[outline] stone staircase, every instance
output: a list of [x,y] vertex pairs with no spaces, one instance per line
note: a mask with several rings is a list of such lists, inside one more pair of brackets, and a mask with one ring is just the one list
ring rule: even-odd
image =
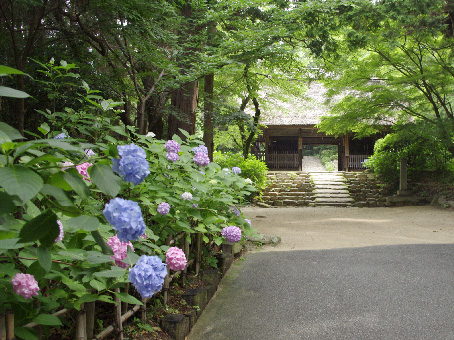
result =
[[261,202],[271,206],[351,206],[354,202],[350,195],[344,179],[343,173],[317,172],[289,172],[279,171],[273,172],[269,171],[267,175],[269,185],[265,190],[261,198]]
[[313,203],[315,197],[313,191],[315,188],[311,178],[309,174],[305,172],[290,172],[278,171],[274,172],[270,171],[267,174],[267,178],[269,185],[265,190],[261,198],[261,202],[271,206],[307,206]]
[[350,195],[347,185],[346,185],[344,176],[342,172],[311,172],[309,174],[313,182],[315,188],[313,192],[315,196],[313,204],[315,206],[350,206],[355,202]]

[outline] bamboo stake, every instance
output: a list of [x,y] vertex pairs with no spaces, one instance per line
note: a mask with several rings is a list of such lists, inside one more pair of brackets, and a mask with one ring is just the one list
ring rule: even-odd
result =
[[195,271],[196,277],[199,273],[201,265],[202,249],[202,235],[199,231],[196,235],[196,254]]
[[[183,250],[187,259],[189,258],[189,244],[188,237],[190,237],[190,235],[189,233],[185,233],[184,241],[183,246]],[[182,281],[182,285],[185,286],[186,284],[187,273],[187,269],[189,265],[186,265],[185,269],[183,270]]]
[[[121,302],[117,296],[116,294],[115,297],[115,304],[116,302],[115,311],[115,327],[117,335],[117,337],[116,335],[117,340],[123,340],[123,333],[121,316]],[[121,289],[117,288],[115,289],[116,293],[120,293],[120,290]]]
[[145,323],[147,318],[146,314],[147,310],[147,308],[146,299],[142,298],[142,301],[143,305],[141,307],[141,319],[142,323]]
[[81,310],[77,313],[76,328],[76,340],[85,340],[87,339],[86,328],[86,318],[85,307],[83,303],[81,306]]
[[14,332],[14,314],[12,311],[8,311],[6,314],[6,339],[9,340],[13,340],[15,339]]
[[91,302],[89,302],[85,304],[86,318],[86,332],[87,340],[92,340],[94,335],[95,312],[95,301]]
[[[127,302],[122,302],[122,314],[126,313],[127,312],[129,307]],[[128,295],[129,291],[129,285],[130,287],[129,283],[126,283],[125,291]]]
[[0,340],[6,340],[6,319],[5,315],[1,315],[0,318]]

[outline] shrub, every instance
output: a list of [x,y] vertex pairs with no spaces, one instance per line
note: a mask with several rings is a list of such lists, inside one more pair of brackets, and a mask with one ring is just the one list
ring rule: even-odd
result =
[[258,160],[254,155],[250,155],[246,160],[241,154],[235,153],[227,153],[215,152],[213,161],[218,164],[222,168],[228,168],[230,169],[236,166],[240,168],[241,172],[240,176],[244,178],[251,178],[253,185],[260,191],[267,187],[266,178],[266,174],[268,170],[265,162]]

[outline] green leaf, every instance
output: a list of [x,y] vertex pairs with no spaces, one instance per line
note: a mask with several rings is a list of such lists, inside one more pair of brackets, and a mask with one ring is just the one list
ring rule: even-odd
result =
[[114,292],[114,293],[119,300],[126,303],[137,305],[143,305],[143,303],[141,301],[134,297],[124,292],[119,292],[121,293]]
[[86,255],[85,251],[81,251],[80,249],[73,249],[75,250],[70,250],[60,251],[58,254],[72,260],[78,261],[82,261],[86,260]]
[[8,239],[0,240],[0,249],[6,249],[4,250],[13,249],[18,249],[23,247],[24,246],[23,243],[19,243],[19,238],[10,238],[12,239]]
[[38,281],[43,278],[46,274],[46,270],[40,265],[38,261],[34,261],[29,267],[28,266],[27,273],[33,275],[37,281]]
[[51,259],[51,255],[48,248],[41,246],[37,248],[37,255],[38,261],[41,266],[46,272],[46,273],[49,272],[52,263]]
[[56,326],[62,326],[62,324],[59,318],[53,315],[49,314],[40,314],[34,318],[33,321],[34,322],[41,325]]
[[60,206],[67,207],[74,206],[73,202],[66,193],[63,189],[48,184],[44,184],[40,192],[45,195],[48,195],[54,197],[56,201]]
[[6,193],[4,192],[0,192],[0,215],[13,212],[16,210],[16,207],[14,203],[13,202],[13,198]]
[[35,330],[31,328],[25,327],[15,327],[14,332],[15,336],[25,340],[39,340],[39,338]]
[[17,140],[22,139],[24,138],[18,130],[14,128],[3,122],[0,122],[0,131],[4,132],[11,140]]
[[93,251],[88,251],[87,254],[87,261],[91,264],[108,263],[113,261],[113,260],[110,255],[105,255],[99,252]]
[[53,244],[55,240],[58,236],[60,231],[57,222],[57,216],[50,210],[46,210],[40,215],[25,223],[21,230],[19,234],[20,239],[19,242],[24,243],[39,240],[43,246],[49,246]]
[[100,224],[98,218],[97,218],[93,216],[86,215],[83,215],[69,219],[66,223],[69,227],[77,229],[81,229],[87,231],[92,231],[97,230]]
[[3,86],[0,86],[0,97],[20,98],[26,98],[31,96],[25,92],[11,88]]
[[94,276],[99,277],[103,277],[116,278],[121,277],[127,272],[126,270],[119,267],[113,267],[112,269],[108,270],[106,270],[94,273]]
[[[65,172],[63,176],[66,181],[79,196],[82,200],[86,200],[89,196],[90,192],[87,186],[83,180],[81,179],[79,175],[76,175],[69,172]],[[73,169],[76,171],[78,170]]]
[[95,185],[105,194],[114,197],[117,195],[120,190],[121,186],[121,178],[114,174],[113,170],[109,166],[101,164],[95,164],[88,169],[90,178]]
[[23,72],[14,68],[8,67],[9,66],[0,65],[0,76],[3,75],[16,74],[25,75],[27,74]]
[[90,281],[89,285],[98,291],[98,292],[102,291],[106,289],[106,285],[102,282],[94,279]]
[[98,300],[98,295],[96,294],[84,294],[86,295],[82,295],[82,296],[78,301],[79,304],[96,301]]
[[26,167],[22,165],[15,165],[8,167],[0,168],[0,186],[2,186],[9,195],[14,196],[18,196],[23,203],[24,203],[36,196],[41,189],[43,187],[44,183],[41,177],[33,171]]
[[208,225],[208,224],[219,223],[219,222],[223,222],[224,221],[217,216],[213,215],[212,215],[210,216],[209,216],[205,218],[204,218],[203,222]]

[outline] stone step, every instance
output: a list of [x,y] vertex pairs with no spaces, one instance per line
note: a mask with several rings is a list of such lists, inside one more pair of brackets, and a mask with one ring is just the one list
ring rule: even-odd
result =
[[349,193],[349,191],[347,188],[337,189],[330,189],[320,188],[316,188],[316,189],[312,191],[315,194],[333,194],[338,193],[342,194]]
[[320,198],[351,198],[351,196],[347,193],[332,193],[330,194],[316,194],[317,199]]
[[342,197],[336,198],[322,198],[316,197],[315,201],[313,202],[320,203],[349,203],[355,201],[351,198],[340,198]]
[[348,207],[353,205],[350,203],[341,203],[331,202],[327,203],[321,202],[317,202],[319,203],[314,203],[313,206],[325,206],[342,207]]

